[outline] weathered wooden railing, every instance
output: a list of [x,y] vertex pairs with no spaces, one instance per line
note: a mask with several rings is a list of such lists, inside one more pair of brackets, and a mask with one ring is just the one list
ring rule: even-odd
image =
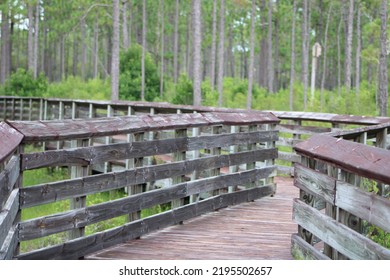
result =
[[[194,113],[196,114],[151,115],[87,119],[77,119],[49,121],[9,121],[1,123],[1,140],[0,153],[1,157],[0,188],[0,259],[76,259],[101,249],[141,236],[150,232],[226,206],[254,200],[275,193],[276,187],[272,182],[277,170],[273,162],[277,157],[275,142],[278,138],[278,132],[274,129],[279,120],[271,113]],[[71,171],[71,179],[63,180],[23,188],[23,175],[33,169],[65,167]],[[24,220],[24,212],[43,205],[60,203],[70,201],[69,211],[58,210],[50,215]],[[20,245],[29,241],[52,236],[61,234],[58,244],[23,252],[20,251]],[[94,175],[90,173],[94,165],[101,165],[111,161],[125,161],[127,169]],[[32,144],[46,143],[52,141],[71,141],[71,147],[64,146],[54,150],[31,151]],[[93,195],[110,191],[122,193],[123,197],[95,204]],[[115,227],[92,233],[86,234],[88,227],[117,218]],[[145,218],[141,212],[157,206],[166,210]],[[115,136],[118,142],[97,145],[95,139]],[[222,148],[229,149],[229,153],[223,152]],[[118,190],[128,189],[127,194]]]
[[[196,106],[174,105],[167,103],[139,102],[124,102],[94,101],[38,98],[29,98],[6,96],[0,96],[0,118],[15,120],[50,120],[80,118],[86,118],[109,117],[148,114],[166,114],[208,112],[245,112],[245,110]],[[376,125],[382,123],[389,122],[390,118],[368,117],[323,113],[289,112],[273,111],[271,112],[282,121],[277,125],[276,129],[280,131],[279,139],[276,144],[278,148],[278,159],[276,162],[279,174],[293,174],[293,164],[301,161],[300,156],[294,152],[293,146],[301,141],[306,139],[315,134],[322,133],[339,131],[348,127],[354,126],[358,127]],[[119,169],[124,168],[123,164],[116,162],[112,163],[108,162],[105,166],[95,166],[96,171],[102,172],[106,169]],[[56,149],[64,143],[47,143],[47,149]],[[115,138],[109,137],[105,139],[101,139],[101,144],[118,141]]]
[[294,148],[302,158],[302,163],[295,166],[295,177],[294,183],[300,190],[300,198],[294,201],[293,217],[298,224],[298,234],[292,236],[292,252],[304,258],[323,259],[390,259],[390,252],[386,237],[382,234],[383,242],[374,242],[372,237],[380,237],[380,233],[390,233],[390,202],[389,198],[390,170],[390,155],[388,138],[390,123],[378,125],[330,134],[317,135],[304,142],[297,144]]

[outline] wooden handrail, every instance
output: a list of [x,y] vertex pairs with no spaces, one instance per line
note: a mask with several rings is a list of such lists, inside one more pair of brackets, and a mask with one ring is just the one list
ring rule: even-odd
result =
[[[274,194],[276,189],[272,179],[276,174],[273,161],[277,156],[277,149],[273,146],[279,135],[274,126],[280,122],[272,113],[264,112],[229,113],[217,112],[205,113],[158,115],[147,115],[103,118],[36,121],[8,121],[3,125],[10,131],[14,131],[19,141],[15,148],[28,144],[52,141],[68,141],[66,145],[53,150],[26,153],[22,150],[11,159],[0,173],[0,195],[6,199],[0,217],[0,248],[7,248],[0,254],[0,258],[37,259],[78,258],[102,248],[130,239],[139,237],[153,230],[177,223],[204,213],[234,204],[249,201]],[[23,188],[19,187],[23,172],[30,169],[67,166],[72,173],[71,179]],[[19,222],[17,213],[26,209],[71,198],[73,205],[70,210]],[[17,252],[18,243],[64,232],[72,232],[70,239],[63,244],[21,254]],[[117,161],[137,160],[167,154],[175,155],[170,159],[161,163],[137,163],[122,170],[107,170],[102,174],[91,174],[91,166]],[[140,186],[136,191],[130,190],[129,196],[89,206],[85,203],[88,195],[131,187]],[[95,223],[130,214],[129,220],[116,228],[84,236],[84,228]],[[134,214],[151,207],[172,203],[171,210],[146,218]],[[129,134],[140,135],[152,132],[160,132],[147,140],[129,141],[130,137],[123,137]],[[122,143],[112,143],[108,141],[104,144],[95,142],[97,137],[118,137]],[[170,180],[172,182],[156,189],[143,187],[162,180]],[[228,154],[214,152],[223,147],[238,147],[246,147],[242,150],[234,149]],[[205,154],[201,157],[185,158],[186,152],[201,151]],[[175,201],[181,201],[189,197],[187,202],[173,205]],[[235,130],[230,127],[239,127],[245,131]],[[184,176],[197,173],[189,179]],[[214,172],[223,168],[223,172]],[[229,172],[230,167],[237,167]],[[180,153],[183,157],[174,156]],[[157,135],[164,136],[160,140]],[[197,199],[190,198],[197,195]]]

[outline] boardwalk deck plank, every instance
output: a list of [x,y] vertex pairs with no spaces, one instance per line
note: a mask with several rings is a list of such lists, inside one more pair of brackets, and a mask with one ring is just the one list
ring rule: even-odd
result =
[[292,259],[291,252],[291,236],[296,230],[296,225],[292,220],[292,198],[298,197],[298,189],[292,186],[292,179],[278,176],[275,180],[277,184],[277,194],[273,197],[268,197],[216,211],[188,221],[181,225],[176,225],[165,229],[125,243],[87,256],[86,259],[116,260],[121,259],[249,259]]

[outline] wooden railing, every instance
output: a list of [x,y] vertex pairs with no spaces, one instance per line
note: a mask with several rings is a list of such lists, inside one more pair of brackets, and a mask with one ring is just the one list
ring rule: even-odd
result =
[[390,155],[388,138],[390,123],[378,125],[325,135],[317,135],[304,142],[297,144],[294,148],[302,158],[301,164],[296,164],[294,183],[300,190],[300,198],[294,200],[293,218],[299,224],[298,233],[292,237],[292,253],[303,258],[326,259],[390,259],[390,252],[387,238],[390,231],[390,202],[389,198],[390,170]]
[[[95,101],[39,98],[29,98],[6,96],[0,96],[0,118],[15,120],[56,120],[80,118],[114,117],[119,116],[139,115],[146,114],[169,114],[184,113],[207,112],[225,112],[233,113],[246,112],[246,110],[196,106],[174,105],[167,103],[139,102],[123,102]],[[296,154],[293,148],[294,145],[316,134],[341,131],[348,128],[376,125],[383,123],[390,122],[390,118],[355,116],[324,113],[294,112],[271,111],[272,113],[282,121],[275,127],[280,132],[279,139],[276,144],[278,148],[278,159],[276,163],[279,174],[293,175],[293,164],[301,161],[300,155]],[[104,169],[121,169],[125,167],[123,164],[117,162],[109,163],[104,166],[95,166],[95,171],[104,172]],[[47,143],[47,149],[55,149],[59,147],[64,143]],[[116,142],[115,138],[109,137],[103,140],[101,144],[109,142]]]
[[[274,129],[279,121],[272,113],[252,113],[210,113],[151,115],[87,119],[73,119],[46,121],[9,121],[1,123],[1,139],[5,144],[0,147],[0,160],[2,168],[0,174],[0,258],[5,259],[76,259],[102,249],[165,227],[223,207],[253,200],[274,194],[276,189],[272,178],[277,174],[274,161],[277,157],[276,143],[279,133]],[[48,169],[66,167],[71,173],[72,178],[23,188],[23,175],[36,169]],[[55,204],[70,200],[68,211],[58,210],[48,215],[24,219],[24,213],[43,205]],[[60,235],[63,240],[48,247],[42,241],[43,247],[20,252],[20,248],[25,242]],[[103,165],[115,161],[125,162],[126,169],[118,171],[106,169],[103,174],[92,174],[95,165]],[[109,225],[113,218],[117,218],[113,228],[91,232],[86,229],[104,222]],[[54,150],[35,150],[37,146],[54,141],[65,143]],[[95,194],[111,192],[108,202],[93,201]],[[106,141],[108,136],[117,142],[97,145],[99,139]],[[157,208],[159,213],[145,216],[144,211],[150,211]],[[123,195],[115,200],[114,191]]]
[[[390,183],[388,166],[390,140],[388,135],[390,118],[370,117],[317,113],[272,111],[282,121],[269,125],[280,133],[276,144],[278,155],[264,161],[268,164],[275,164],[279,174],[292,174],[295,178],[295,185],[301,189],[301,196],[294,203],[294,219],[299,224],[298,233],[292,237],[293,253],[306,258],[331,259],[356,258],[389,258],[387,249],[368,238],[379,230],[389,231],[389,209],[388,196]],[[149,165],[157,158],[150,154],[138,153],[129,158],[129,152],[113,150],[96,157],[94,151],[100,153],[108,146],[123,145],[123,141],[136,141],[132,151],[143,148],[135,144],[145,138],[152,144],[162,138],[176,141],[173,137],[182,138],[189,135],[195,140],[201,134],[203,140],[214,141],[206,137],[225,137],[229,133],[242,136],[239,141],[221,148],[221,143],[201,148],[197,143],[195,151],[187,153],[169,150],[172,155],[164,161],[204,160],[217,157],[222,160],[230,153],[239,154],[259,146],[248,143],[247,139],[254,128],[245,122],[245,126],[235,125],[229,127],[217,125],[197,128],[176,129],[172,132],[153,130],[138,133],[134,132],[119,136],[115,133],[93,136],[87,140],[59,137],[60,133],[45,139],[44,134],[39,138],[30,137],[29,143],[44,141],[44,152],[27,155],[21,151],[20,146],[10,147],[11,151],[3,161],[0,181],[7,182],[6,193],[10,193],[13,188],[19,188],[21,183],[12,167],[21,165],[28,169],[77,164],[72,167],[72,177],[79,177],[93,172],[107,173],[116,180],[116,174],[126,174],[128,168],[141,168],[142,172],[159,171],[140,166],[144,164]],[[113,102],[9,97],[0,97],[0,111],[4,119],[25,120],[46,120],[84,118],[139,116],[150,119],[144,115],[169,114],[209,112],[236,114],[248,112],[241,110],[175,105],[164,103],[132,102]],[[128,193],[133,194],[145,190],[145,185],[164,178],[173,178],[167,185],[177,185],[190,179],[195,182],[199,176],[217,178],[221,174],[238,172],[244,166],[250,169],[261,164],[231,164],[227,169],[220,163],[210,167],[207,173],[195,167],[190,167],[191,174],[171,173],[164,177],[149,177],[151,181],[137,181]],[[35,199],[50,202],[56,200],[58,195],[52,188],[63,191],[61,183],[31,188],[37,192]],[[76,195],[82,198],[90,194],[83,191],[89,189],[91,183],[84,184],[82,179],[74,179],[75,185],[85,188]],[[16,239],[3,233],[1,238],[19,248]],[[182,207],[182,200],[174,199],[170,202],[174,207]],[[2,204],[9,208],[16,207],[11,198]],[[79,246],[82,242],[68,241],[70,248]],[[62,255],[55,247],[52,257],[56,258]],[[92,250],[88,249],[82,253],[66,257],[79,257]],[[104,189],[109,190],[120,187],[115,183]],[[138,208],[131,218],[137,219],[140,213]],[[183,166],[165,165],[175,170]],[[38,252],[21,256],[41,256]],[[39,131],[53,133],[43,126]],[[102,185],[107,186],[107,177],[103,177]],[[273,144],[263,144],[263,148],[271,148]],[[59,157],[62,151],[66,151],[66,157]],[[16,222],[21,213],[14,213]],[[79,233],[72,232],[76,238],[84,233]],[[8,222],[8,229],[16,225]],[[255,114],[265,114],[258,111],[250,111]],[[71,198],[70,194],[64,194],[64,198]],[[167,186],[166,179],[160,186]],[[270,185],[264,179],[261,184]],[[197,201],[191,195],[189,201]],[[13,136],[18,140],[18,131]],[[252,182],[243,184],[252,187]],[[69,123],[60,121],[52,124]],[[0,215],[12,211],[8,209]],[[95,238],[104,238],[101,234]],[[275,140],[275,133],[270,139]],[[44,225],[41,232],[46,232]],[[116,242],[121,238],[115,237]],[[373,228],[372,232],[366,231]]]

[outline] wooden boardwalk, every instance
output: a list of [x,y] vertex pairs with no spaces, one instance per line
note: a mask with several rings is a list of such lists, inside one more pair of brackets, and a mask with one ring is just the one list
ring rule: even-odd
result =
[[108,249],[86,257],[86,259],[120,260],[127,259],[147,260],[168,259],[182,259],[186,260],[195,259],[270,259],[282,260],[291,259],[291,235],[297,231],[297,226],[292,220],[292,199],[298,196],[299,190],[293,186],[291,178],[277,177],[275,180],[277,184],[277,192],[275,196],[263,198],[254,202],[242,204],[216,211],[188,221],[183,224],[170,227],[165,229]]

